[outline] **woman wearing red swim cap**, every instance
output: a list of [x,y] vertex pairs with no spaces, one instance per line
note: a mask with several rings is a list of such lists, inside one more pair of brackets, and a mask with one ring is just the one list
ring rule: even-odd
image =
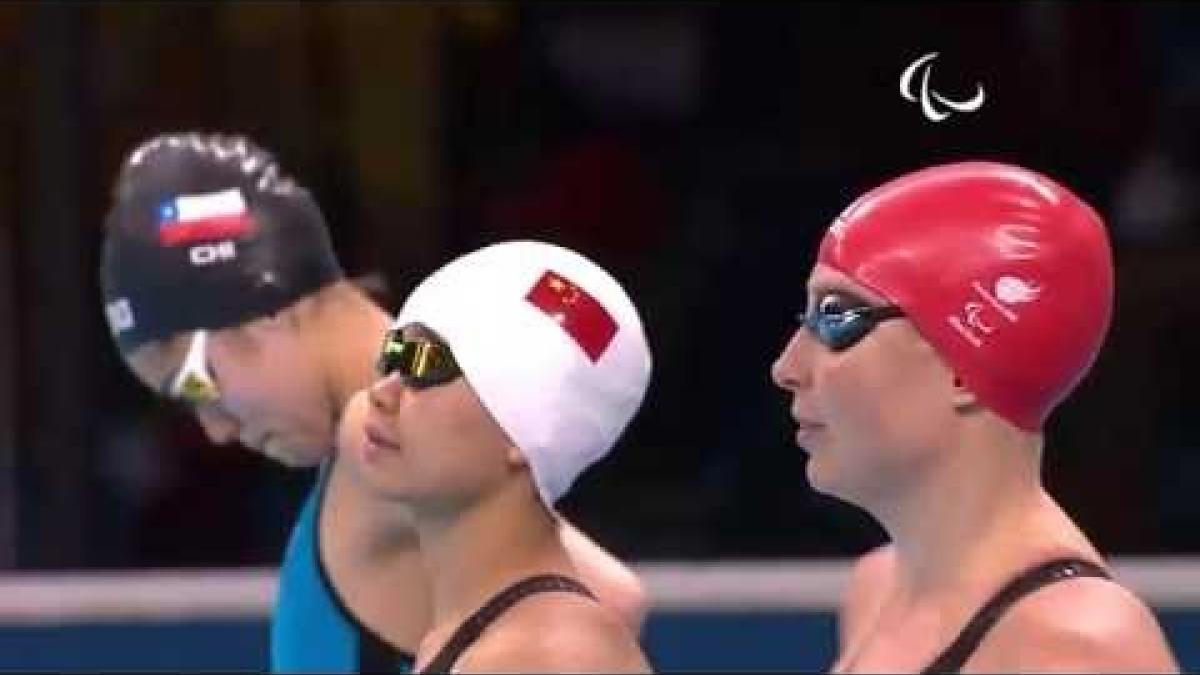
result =
[[773,380],[790,393],[797,443],[810,453],[807,475],[814,488],[860,506],[877,517],[892,542],[862,557],[853,569],[839,620],[838,672],[1077,671],[1178,672],[1178,666],[1150,608],[1111,578],[1106,561],[1042,486],[1040,475],[1045,419],[1092,366],[1110,323],[1113,292],[1111,253],[1102,221],[1088,205],[1056,182],[1020,167],[988,162],[964,162],[922,169],[889,182],[857,199],[829,228],[807,283],[807,308],[800,328],[771,368]]

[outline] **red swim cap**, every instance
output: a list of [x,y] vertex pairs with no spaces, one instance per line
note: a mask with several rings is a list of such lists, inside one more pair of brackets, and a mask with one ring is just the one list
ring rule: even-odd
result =
[[1094,362],[1110,322],[1113,297],[1113,264],[1105,226],[1095,211],[1069,190],[1043,175],[1012,165],[975,161],[930,167],[894,179],[860,197],[836,219],[822,241],[818,259],[902,308],[915,326],[984,405],[1023,430],[1039,431],[1050,412],[1074,387]]

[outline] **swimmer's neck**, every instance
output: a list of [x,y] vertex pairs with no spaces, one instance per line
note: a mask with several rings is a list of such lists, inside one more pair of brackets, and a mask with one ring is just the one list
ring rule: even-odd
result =
[[1040,475],[1042,437],[1004,432],[996,434],[965,433],[957,436],[953,452],[944,452],[893,494],[868,508],[890,535],[896,554],[896,583],[903,592],[916,598],[977,582],[994,570],[997,575],[1008,575],[1012,569],[1046,557],[1092,549],[1083,536],[1043,488]]
[[469,508],[450,515],[434,515],[417,511],[416,520],[421,549],[433,588],[433,628],[458,625],[497,593],[513,583],[529,576],[547,573],[570,574],[571,566],[558,535],[558,517],[543,506],[530,479],[523,477],[511,481]]

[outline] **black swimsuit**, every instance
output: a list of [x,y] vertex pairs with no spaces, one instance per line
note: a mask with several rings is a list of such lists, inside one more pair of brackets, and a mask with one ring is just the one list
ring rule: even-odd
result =
[[1069,558],[1051,561],[1024,572],[999,591],[977,612],[949,646],[929,665],[921,672],[926,673],[957,673],[973,654],[987,633],[1011,606],[1019,600],[1049,584],[1080,577],[1095,577],[1107,579],[1111,576],[1101,567],[1085,560]]
[[462,655],[499,616],[523,599],[534,594],[546,592],[566,592],[579,594],[595,600],[590,590],[574,579],[559,575],[539,575],[519,581],[497,594],[461,624],[443,647],[419,673],[448,673]]

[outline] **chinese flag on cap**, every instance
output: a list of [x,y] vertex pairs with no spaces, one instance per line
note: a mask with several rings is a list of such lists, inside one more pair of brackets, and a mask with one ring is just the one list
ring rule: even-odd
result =
[[564,277],[552,271],[546,271],[528,292],[526,299],[557,322],[563,329],[583,350],[593,362],[597,361],[610,344],[617,331],[617,324],[605,308],[583,289]]

